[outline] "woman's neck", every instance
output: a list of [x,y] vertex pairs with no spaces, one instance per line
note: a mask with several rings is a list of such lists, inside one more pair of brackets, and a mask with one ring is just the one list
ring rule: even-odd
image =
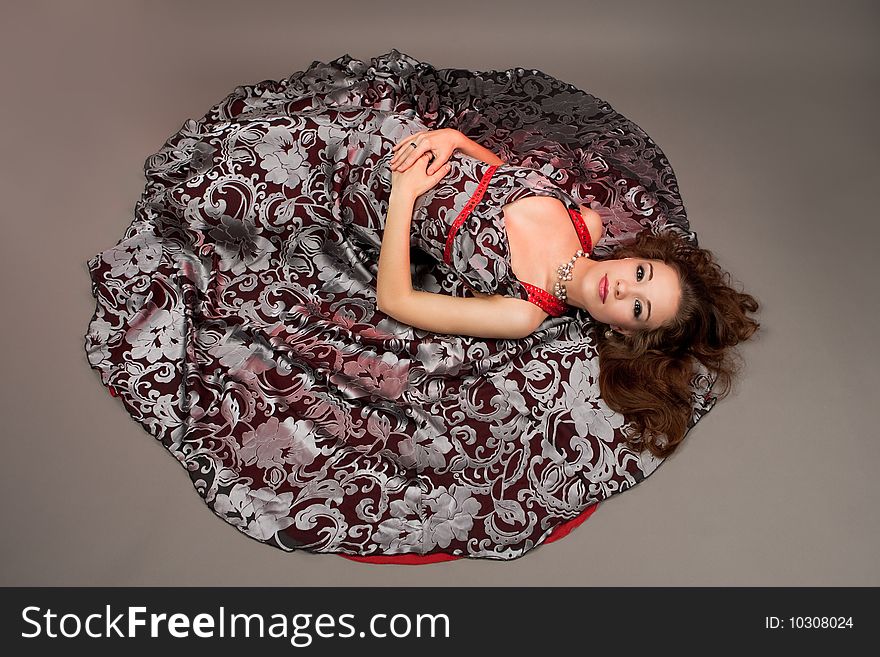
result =
[[[590,293],[585,287],[584,278],[599,262],[584,256],[575,259],[571,272],[572,279],[569,281],[562,281],[566,289],[567,304],[586,310],[586,295]],[[552,279],[554,283],[558,278],[557,272],[554,270]]]

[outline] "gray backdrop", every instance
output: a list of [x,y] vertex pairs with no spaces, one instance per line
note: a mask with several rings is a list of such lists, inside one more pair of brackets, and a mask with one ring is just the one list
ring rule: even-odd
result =
[[[880,585],[877,404],[878,234],[878,10],[875,2],[481,2],[450,0],[433,3],[336,0],[329,2],[30,2],[5,5],[0,40],[2,87],[2,287],[3,537],[0,585]],[[681,448],[656,474],[629,492],[611,499],[572,534],[512,562],[461,561],[421,566],[380,566],[355,563],[334,555],[283,552],[248,538],[215,516],[195,492],[185,471],[111,398],[86,360],[82,339],[94,308],[85,261],[122,237],[143,187],[142,162],[190,117],[197,118],[239,84],[283,78],[317,60],[328,61],[347,53],[366,60],[393,48],[440,68],[537,68],[602,98],[647,130],[673,163],[692,226],[725,267],[763,303],[763,335],[742,350],[748,364],[739,387],[698,424]]]

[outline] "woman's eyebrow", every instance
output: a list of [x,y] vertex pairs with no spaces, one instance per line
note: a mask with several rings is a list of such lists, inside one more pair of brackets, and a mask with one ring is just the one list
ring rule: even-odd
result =
[[[651,314],[651,304],[650,300],[646,299],[647,309],[647,316],[645,320],[646,324],[650,320]],[[648,263],[650,271],[648,280],[652,280],[654,271],[652,263]]]

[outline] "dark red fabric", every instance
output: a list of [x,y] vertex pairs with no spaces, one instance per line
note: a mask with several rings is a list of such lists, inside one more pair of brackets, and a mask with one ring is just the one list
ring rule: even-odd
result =
[[[572,307],[520,340],[438,334],[400,322],[377,309],[376,276],[392,181],[389,162],[393,146],[416,132],[455,127],[504,161],[487,175],[488,163],[459,153],[450,158],[448,174],[416,200],[411,224],[413,288],[458,298],[478,293],[533,300],[530,290],[515,276],[501,216],[505,205],[533,195],[557,197],[571,212],[589,206],[601,215],[606,235],[590,252],[599,261],[618,243],[645,228],[690,232],[674,175],[664,154],[640,128],[600,99],[535,70],[477,71],[441,69],[395,51],[366,62],[346,56],[279,80],[239,86],[201,118],[188,120],[145,164],[146,187],[123,238],[87,261],[96,306],[84,343],[88,361],[126,411],[169,451],[214,514],[249,537],[286,551],[301,550],[374,558],[447,560],[453,556],[513,560],[551,539],[599,502],[629,489],[653,474],[663,460],[627,445],[627,423],[600,400],[594,322],[583,309]],[[694,423],[713,406],[710,376],[700,370],[693,379]],[[450,223],[472,199],[476,203],[447,250]]]
[[[340,556],[354,561],[377,564],[414,565],[423,565],[460,559],[465,557],[441,553],[425,555],[410,554],[402,555],[374,556],[359,556],[340,554]],[[598,502],[585,510],[576,517],[556,527],[544,543],[550,543],[565,537],[594,513],[599,506]]]

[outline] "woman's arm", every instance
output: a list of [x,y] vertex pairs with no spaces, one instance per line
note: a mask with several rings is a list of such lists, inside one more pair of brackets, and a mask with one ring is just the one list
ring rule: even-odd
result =
[[522,299],[495,295],[472,298],[462,298],[416,290],[407,296],[379,309],[395,319],[408,325],[435,333],[462,335],[485,338],[519,339],[527,336],[541,325],[537,315],[533,310],[538,306]]
[[381,311],[390,301],[406,297],[413,292],[410,264],[410,241],[411,223],[416,198],[411,194],[398,191],[392,187],[379,257],[377,276],[377,305]]
[[432,153],[432,162],[428,169],[429,173],[433,173],[446,163],[456,150],[491,165],[504,165],[504,161],[491,151],[480,145],[466,136],[458,130],[451,128],[443,128],[436,130],[427,130],[418,132],[403,139],[392,148],[394,154],[390,161],[391,171],[405,171],[427,153]]
[[461,298],[413,289],[410,266],[410,231],[415,198],[406,192],[396,192],[392,187],[380,254],[377,278],[377,306],[379,310],[405,324],[436,333],[466,335],[475,337],[515,339],[525,337],[535,330],[540,322],[534,311],[537,307],[528,301],[496,295],[467,298]]
[[499,165],[505,163],[497,155],[466,136],[457,130],[459,136],[456,148],[466,155],[473,157],[491,165]]

